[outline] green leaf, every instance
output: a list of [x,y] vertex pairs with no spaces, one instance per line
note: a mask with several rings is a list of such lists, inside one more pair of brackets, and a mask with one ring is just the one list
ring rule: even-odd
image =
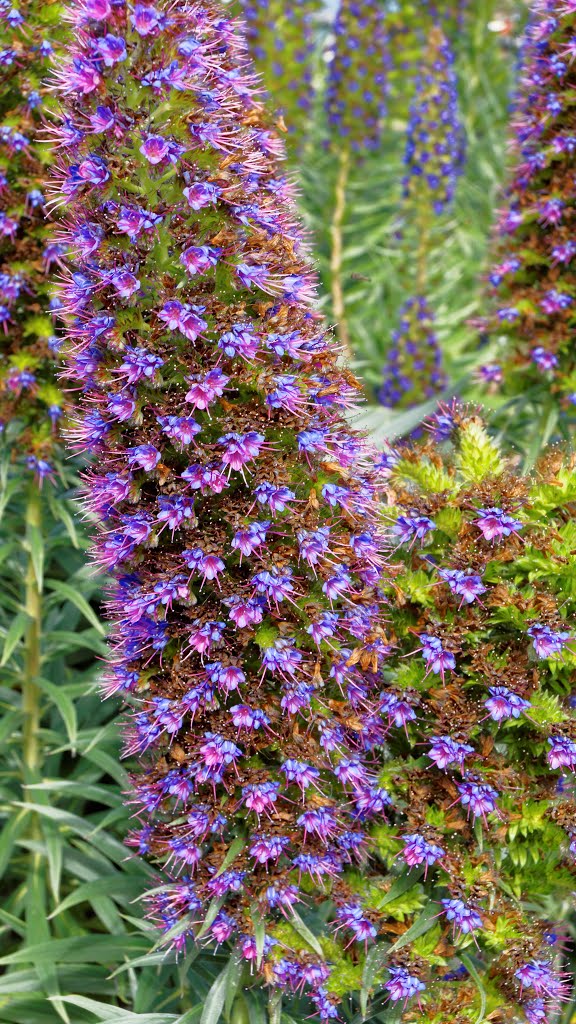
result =
[[380,943],[369,950],[366,957],[362,977],[362,985],[360,993],[360,1008],[363,1019],[367,1013],[369,996],[375,980],[379,972],[389,959],[389,955],[390,943]]
[[300,936],[320,957],[324,958],[324,952],[318,940],[302,919],[293,906],[291,910],[290,924]]
[[98,1024],[178,1024],[179,1018],[172,1014],[154,1013],[146,1013],[140,1014],[86,997],[75,995],[62,996],[64,1001],[96,1015],[98,1019]]
[[[28,873],[26,899],[26,928],[25,943],[28,947],[45,943],[50,940],[50,930],[47,922],[46,901],[46,891],[44,875],[32,866],[32,870]],[[69,1017],[60,997],[58,978],[54,962],[50,957],[41,961],[33,961],[42,988],[53,1002],[57,1012],[65,1024],[69,1024]]]
[[[202,925],[196,936],[197,940],[203,937],[208,932],[218,913],[225,901],[225,897],[214,897],[209,906]],[[170,932],[168,932],[166,936],[170,936]]]
[[266,933],[264,922],[256,904],[252,904],[250,915],[254,929],[254,935],[256,947],[256,966],[259,971],[261,966],[264,952]]
[[224,1012],[226,1019],[230,1016],[233,1004],[241,984],[243,966],[241,954],[239,950],[235,948],[231,953],[230,964],[235,961],[237,966],[231,970],[227,985]]
[[80,963],[109,964],[133,952],[142,952],[148,948],[149,944],[146,938],[134,935],[115,936],[100,934],[93,934],[88,936],[78,936],[62,939],[56,939],[26,946],[19,950],[0,958],[0,964],[5,965],[12,964],[31,963],[36,966],[63,963]]
[[49,697],[51,701],[58,710],[62,718],[66,728],[69,742],[72,753],[76,753],[77,737],[77,719],[75,706],[73,702],[66,692],[64,688],[57,685],[42,677],[38,677],[36,681],[41,690]]
[[242,837],[238,837],[232,841],[232,842],[227,853],[214,877],[221,875],[236,858],[244,848],[246,844],[246,840]]
[[438,915],[438,908],[433,904],[428,904],[416,920],[408,930],[400,936],[398,940],[390,947],[389,953],[391,954],[402,948],[422,935],[432,928]]
[[105,628],[86,599],[80,591],[69,584],[62,581],[50,579],[46,581],[46,586],[59,595],[75,605],[87,620],[101,635],[105,635]]
[[233,992],[232,1000],[238,988],[241,972],[241,958],[237,955],[232,957],[221,973],[216,979],[209,991],[200,1020],[200,1024],[219,1024],[223,1010],[229,996],[229,991]]
[[426,417],[432,413],[438,404],[438,399],[433,399],[407,410],[394,410],[379,406],[366,407],[358,413],[354,412],[350,419],[355,428],[368,433],[372,442],[376,445],[409,435]]
[[480,1011],[475,1024],[482,1024],[485,1017],[487,1003],[485,990],[480,976],[471,958],[466,954],[460,953],[460,959],[473,979],[478,989],[480,997]]
[[382,907],[394,901],[401,896],[415,885],[423,873],[423,868],[419,867],[413,869],[407,873],[400,875],[398,879],[393,884],[388,892],[383,895],[378,897],[378,908]]
[[3,875],[12,857],[14,846],[27,825],[27,820],[29,813],[29,808],[25,805],[21,805],[22,809],[18,813],[14,813],[3,827],[0,833],[0,879]]
[[30,621],[30,617],[25,611],[21,611],[13,619],[6,633],[3,647],[2,656],[0,660],[0,667],[5,666],[23,637]]

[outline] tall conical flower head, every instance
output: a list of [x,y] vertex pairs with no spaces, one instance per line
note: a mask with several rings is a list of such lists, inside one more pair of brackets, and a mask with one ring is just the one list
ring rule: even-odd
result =
[[416,78],[414,97],[410,107],[406,149],[404,161],[406,170],[404,181],[405,195],[421,205],[426,205],[438,214],[445,212],[452,203],[464,159],[464,137],[459,111],[456,75],[452,48],[439,28],[435,26],[429,35],[427,48]]
[[422,402],[438,393],[445,383],[445,376],[442,370],[442,354],[436,337],[433,313],[424,296],[417,296],[406,301],[401,310],[399,327],[392,332],[392,345],[389,350],[383,376],[383,384],[378,393],[378,398],[381,404],[388,407],[408,407]]
[[334,25],[334,51],[329,67],[325,101],[329,125],[339,149],[345,146],[359,154],[377,148],[380,142],[382,124],[385,111],[390,57],[388,39],[385,24],[386,14],[383,6],[361,0],[341,0]]
[[[468,973],[467,949],[481,973],[489,1007],[500,1010],[502,1020],[516,1020],[521,1007],[528,1021],[551,1021],[568,984],[559,972],[558,927],[545,916],[570,904],[576,876],[576,808],[572,778],[576,765],[576,718],[573,695],[576,642],[572,502],[576,493],[576,461],[557,452],[543,460],[533,481],[519,475],[490,439],[480,418],[464,408],[442,408],[430,423],[431,438],[422,445],[400,448],[389,478],[389,529],[401,565],[390,589],[390,633],[395,645],[383,671],[388,685],[382,700],[389,713],[388,756],[379,777],[404,815],[378,829],[385,856],[424,873],[414,891],[426,905],[438,908],[426,934],[410,945],[411,960],[427,989],[422,998],[425,1021],[475,1021],[479,1011],[479,993]],[[381,896],[368,882],[363,905],[373,906]]]
[[534,6],[526,44],[524,68],[520,84],[514,125],[516,166],[499,223],[499,241],[495,263],[488,278],[494,290],[493,312],[485,325],[502,343],[502,357],[497,360],[502,366],[505,394],[528,393],[537,405],[549,404],[551,393],[561,409],[576,405],[576,349],[573,338],[576,315],[576,242],[574,238],[576,195],[574,184],[574,153],[576,146],[572,98],[576,84],[576,5],[571,2],[540,0]]
[[299,0],[289,5],[280,0],[242,0],[241,7],[246,23],[246,34],[250,54],[275,107],[282,115],[288,132],[287,141],[296,145],[305,133],[309,124],[314,93],[315,20],[322,7],[320,0]]
[[50,473],[50,458],[64,404],[55,376],[55,363],[59,345],[50,315],[50,271],[55,269],[59,260],[59,246],[49,243],[45,217],[45,192],[42,182],[46,175],[47,155],[39,140],[45,94],[42,82],[49,70],[56,8],[51,4],[23,4],[16,8],[4,2],[0,5],[0,349],[3,355],[0,370],[0,429],[10,425],[8,440],[15,454],[24,455],[40,479]]
[[[84,391],[75,444],[94,455],[87,482],[88,503],[102,525],[95,552],[96,563],[114,573],[109,691],[126,693],[135,708],[126,750],[141,757],[131,795],[143,824],[133,841],[162,867],[170,881],[151,898],[153,911],[178,947],[195,935],[218,943],[232,936],[255,965],[274,948],[273,924],[306,894],[320,903],[343,886],[347,866],[364,856],[366,824],[389,800],[374,774],[372,745],[380,727],[378,663],[385,650],[378,618],[379,545],[374,478],[362,439],[348,429],[343,411],[356,399],[357,382],[337,367],[334,341],[313,306],[314,278],[279,159],[282,147],[255,98],[239,27],[218,4],[130,4],[85,0],[71,5],[75,45],[57,73],[62,109],[58,198],[63,207],[74,272],[60,292],[69,333],[69,373]],[[326,968],[309,964],[297,985],[320,985]]]

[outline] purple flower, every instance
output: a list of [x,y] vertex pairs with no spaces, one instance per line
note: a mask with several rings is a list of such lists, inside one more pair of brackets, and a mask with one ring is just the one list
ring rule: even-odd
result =
[[550,627],[542,623],[535,623],[526,631],[532,640],[534,650],[538,658],[548,658],[561,653],[572,638],[570,632],[566,631],[555,631]]
[[190,380],[191,387],[185,397],[186,401],[192,404],[194,409],[207,409],[214,400],[222,396],[230,379],[219,368],[215,368],[203,376],[198,375]]
[[207,322],[198,315],[204,311],[205,307],[196,305],[182,305],[178,300],[171,300],[165,304],[159,314],[159,318],[165,322],[170,330],[178,330],[189,340],[194,342],[207,327]]
[[421,980],[410,974],[406,968],[400,967],[391,967],[388,969],[389,975],[388,980],[383,984],[388,994],[389,998],[392,1002],[405,1001],[425,990],[426,986]]
[[80,180],[95,185],[101,185],[108,181],[110,176],[106,161],[97,155],[93,154],[88,156],[78,165],[77,172]]
[[461,899],[443,899],[440,901],[444,909],[447,920],[453,922],[455,931],[465,935],[470,933],[483,927],[482,919],[475,909],[465,904]]
[[552,769],[565,768],[572,769],[576,767],[576,744],[567,737],[557,736],[553,736],[548,739],[548,743],[551,748],[547,755],[548,762]]
[[428,752],[428,756],[433,760],[437,767],[443,770],[454,763],[462,770],[465,758],[470,754],[474,752],[474,748],[468,744],[460,743],[447,736],[433,738],[432,746]]
[[558,358],[554,353],[546,351],[543,347],[539,346],[532,349],[531,354],[531,359],[539,369],[546,372],[555,369],[558,365]]
[[219,188],[213,184],[208,182],[197,182],[192,185],[185,188],[183,192],[191,208],[196,211],[213,204],[216,203],[221,193]]
[[132,25],[135,31],[141,36],[145,37],[156,33],[162,21],[162,16],[156,8],[150,5],[136,4],[131,15]]
[[410,834],[402,836],[404,847],[402,854],[408,866],[412,868],[425,863],[426,868],[434,863],[445,854],[445,850],[441,847],[435,844],[429,842],[422,836],[418,834]]
[[466,779],[456,787],[460,794],[460,803],[471,813],[473,818],[480,817],[484,820],[487,815],[496,809],[496,802],[498,795],[497,791],[490,785],[478,782],[472,779]]
[[341,927],[345,928],[353,933],[353,941],[357,941],[365,943],[376,938],[377,930],[372,922],[365,916],[362,908],[359,903],[347,903],[337,908],[336,915]]
[[573,297],[569,294],[555,289],[550,289],[545,294],[540,301],[540,306],[543,312],[549,315],[559,313],[571,307],[574,301]]
[[441,639],[427,634],[420,634],[418,638],[422,641],[421,653],[427,665],[427,673],[432,672],[439,675],[443,678],[446,671],[454,670],[456,663],[454,655],[443,648]]
[[170,141],[161,136],[153,134],[148,134],[145,138],[139,150],[143,155],[151,164],[155,165],[163,161],[169,155],[170,149]]
[[422,542],[426,539],[428,534],[436,528],[435,522],[426,516],[414,515],[406,516],[400,515],[397,519],[392,529],[392,533],[400,538],[400,543],[404,543],[413,542],[417,539]]
[[556,973],[552,964],[547,961],[534,959],[518,968],[515,973],[515,977],[519,980],[522,988],[533,988],[537,996],[543,996],[553,999],[561,998],[563,994],[563,984],[561,979]]
[[481,532],[485,540],[492,542],[514,534],[520,531],[524,525],[520,520],[514,518],[500,508],[496,507],[485,508],[478,510],[478,515],[474,522]]
[[460,607],[464,604],[471,604],[482,594],[486,592],[486,588],[483,584],[480,576],[471,572],[466,572],[459,570],[441,570],[438,571],[441,577],[448,585],[451,591],[456,595],[461,597]]
[[406,168],[404,187],[406,195],[419,195],[438,215],[450,208],[454,198],[457,182],[464,164],[465,137],[460,119],[457,82],[452,49],[439,28],[435,25],[428,37],[428,45],[416,76],[414,98],[410,107],[404,163]]
[[209,269],[217,265],[221,250],[217,247],[205,246],[191,246],[184,250],[180,257],[180,261],[185,267],[190,274],[203,273]]
[[530,702],[525,700],[514,693],[504,686],[489,687],[490,697],[483,703],[487,709],[491,718],[498,723],[509,718],[513,718],[518,719],[524,710],[530,707]]
[[98,44],[98,50],[104,61],[105,67],[111,67],[115,64],[126,60],[127,56],[126,46],[123,39],[110,33],[109,33],[99,39]]
[[[86,472],[87,505],[98,524],[94,562],[113,575],[108,604],[111,628],[107,689],[135,701],[125,751],[137,757],[130,797],[140,824],[132,843],[155,858],[166,882],[146,898],[150,912],[178,953],[197,938],[214,899],[220,904],[199,938],[213,947],[234,935],[251,968],[262,976],[260,939],[242,905],[257,907],[265,933],[300,899],[298,876],[323,915],[320,937],[335,930],[328,886],[377,849],[364,820],[381,821],[392,799],[377,783],[375,761],[386,740],[386,720],[407,722],[413,713],[409,698],[381,709],[381,662],[387,655],[379,514],[380,471],[372,467],[370,445],[346,421],[356,390],[338,363],[336,347],[313,301],[314,273],[279,159],[283,146],[271,122],[265,125],[241,35],[224,9],[183,4],[129,4],[124,15],[114,0],[72,0],[73,39],[56,75],[63,109],[54,129],[65,218],[57,236],[71,267],[59,292],[70,390],[78,399],[76,447],[96,453]],[[317,989],[329,976],[327,963],[301,957],[289,939],[282,958],[299,965],[298,988]],[[379,931],[380,911],[353,918],[352,935],[365,941]],[[246,845],[233,863],[236,837],[243,836]]]
[[159,462],[161,457],[160,452],[152,445],[144,444],[128,449],[127,450],[127,460],[130,468],[140,468],[149,472],[155,468]]

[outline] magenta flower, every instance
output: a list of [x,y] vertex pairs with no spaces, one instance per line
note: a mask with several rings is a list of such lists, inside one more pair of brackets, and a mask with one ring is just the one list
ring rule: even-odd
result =
[[567,737],[555,736],[548,739],[548,742],[551,748],[547,755],[548,761],[552,769],[565,768],[572,769],[576,767],[576,744]]
[[485,540],[492,542],[513,535],[523,528],[524,524],[519,520],[514,518],[500,508],[494,507],[486,509],[480,509],[474,524],[479,528]]
[[133,28],[139,35],[144,37],[156,33],[163,19],[163,15],[154,7],[141,4],[135,4],[131,16],[131,20]]
[[495,721],[498,722],[512,718],[518,719],[523,711],[531,706],[529,701],[524,700],[504,686],[498,686],[489,688],[490,696],[483,704],[488,709],[490,717]]
[[170,151],[170,141],[159,135],[150,134],[146,136],[139,150],[151,164],[155,165],[163,161],[168,155]]
[[561,653],[572,638],[570,632],[554,630],[550,627],[541,623],[535,623],[527,630],[528,634],[532,639],[534,651],[539,658],[547,658]]
[[424,864],[429,867],[445,854],[445,850],[438,845],[427,841],[424,837],[418,834],[409,834],[403,836],[404,847],[402,854],[406,862],[409,867],[415,867]]
[[453,764],[457,765],[462,770],[465,758],[470,754],[474,753],[474,749],[471,745],[460,743],[448,736],[433,738],[432,746],[428,752],[428,756],[435,763],[437,767],[443,770]]

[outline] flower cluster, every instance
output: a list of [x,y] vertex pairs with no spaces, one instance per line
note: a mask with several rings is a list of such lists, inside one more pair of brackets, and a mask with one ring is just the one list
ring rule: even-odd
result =
[[334,27],[334,47],[329,66],[325,101],[329,127],[339,148],[343,146],[358,154],[378,148],[386,105],[390,52],[386,26],[386,12],[380,5],[360,0],[340,0]]
[[498,225],[497,259],[489,274],[493,309],[484,326],[500,343],[501,351],[497,357],[502,392],[510,396],[527,395],[536,407],[556,405],[559,413],[569,414],[576,403],[576,359],[572,336],[576,319],[576,243],[574,236],[576,197],[573,168],[576,145],[572,100],[576,79],[576,66],[573,59],[576,42],[576,10],[573,3],[558,3],[553,0],[537,0],[527,35],[523,70],[517,98],[514,124],[515,168]]
[[435,214],[442,214],[451,206],[464,160],[464,135],[459,113],[457,85],[452,48],[439,28],[435,26],[430,32],[427,47],[416,77],[414,97],[410,107],[405,156],[404,193],[418,204],[428,206]]
[[[390,588],[389,641],[393,649],[382,670],[388,686],[382,699],[390,717],[389,760],[384,760],[379,778],[393,799],[394,823],[374,826],[383,856],[420,870],[411,893],[420,906],[438,903],[438,918],[430,918],[427,933],[410,944],[401,968],[427,985],[421,996],[427,1021],[475,1021],[478,1015],[478,994],[467,969],[466,949],[472,949],[486,992],[488,1007],[515,1016],[522,1007],[527,1021],[551,1022],[567,987],[555,957],[556,924],[545,917],[574,890],[576,812],[571,774],[576,767],[576,719],[571,691],[576,663],[575,601],[571,583],[576,563],[569,507],[576,496],[576,460],[554,453],[540,465],[535,483],[521,477],[501,455],[476,413],[455,406],[441,409],[428,425],[432,437],[420,445],[400,448],[388,481],[390,538],[401,564]],[[370,877],[356,895],[366,909],[376,905],[381,896]]]
[[256,67],[263,74],[263,83],[274,103],[282,114],[289,134],[288,142],[297,142],[305,131],[309,120],[314,94],[313,74],[315,45],[314,30],[315,19],[322,6],[319,0],[297,0],[292,4],[287,4],[280,0],[242,0],[241,8],[246,24],[246,34],[250,54]]
[[82,395],[72,442],[93,457],[86,484],[88,505],[100,526],[94,561],[115,576],[109,610],[112,626],[107,692],[124,694],[132,708],[125,749],[140,760],[130,795],[141,824],[130,841],[161,868],[164,880],[150,897],[150,911],[179,950],[191,939],[216,944],[231,939],[257,970],[265,958],[268,980],[288,989],[310,989],[322,1018],[336,1014],[328,954],[319,958],[287,923],[298,904],[336,902],[339,912],[319,933],[364,945],[375,931],[355,901],[347,876],[368,857],[368,826],[385,815],[391,800],[377,778],[374,753],[385,737],[391,709],[381,703],[380,663],[387,654],[380,614],[382,559],[377,512],[380,464],[370,460],[366,442],[348,428],[344,414],[359,392],[356,380],[337,366],[335,345],[314,305],[314,278],[281,163],[282,147],[259,102],[237,22],[218,4],[134,3],[79,0],[71,6],[74,43],[55,73],[61,104],[54,190],[64,212],[60,240],[69,255],[71,269],[59,291],[67,330],[68,374]]
[[45,222],[45,190],[42,182],[46,175],[46,155],[38,140],[47,92],[42,84],[50,65],[56,8],[50,5],[13,8],[6,1],[0,4],[0,66],[2,70],[2,97],[0,101],[0,336],[2,340],[3,360],[0,369],[0,429],[9,428],[9,440],[15,454],[23,456],[41,481],[52,473],[51,454],[64,408],[64,399],[56,383],[55,368],[60,342],[54,331],[51,315],[50,274],[60,262],[60,247],[50,242]]
[[381,404],[390,408],[416,405],[437,394],[444,386],[445,378],[442,368],[442,354],[435,334],[433,313],[424,297],[419,295],[406,301],[401,310],[399,327],[392,332],[392,344],[387,353],[383,384],[377,394]]

